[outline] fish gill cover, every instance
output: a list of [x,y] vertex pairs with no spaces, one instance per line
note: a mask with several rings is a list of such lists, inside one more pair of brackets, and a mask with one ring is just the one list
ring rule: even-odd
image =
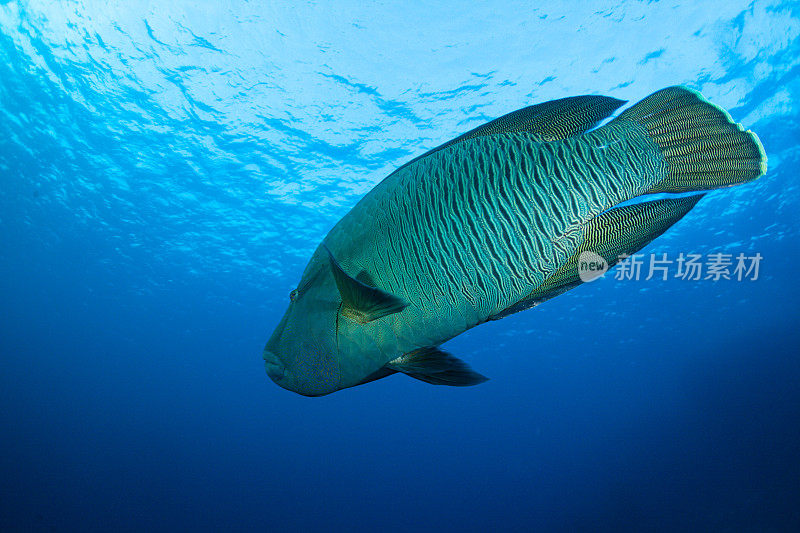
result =
[[[528,3],[336,4],[46,2],[0,1],[0,379],[0,527],[7,530],[210,529],[340,530],[482,529],[541,530],[796,530],[800,525],[800,414],[798,189],[800,23],[794,2],[552,2],[537,8]],[[600,278],[535,308],[471,330],[443,346],[493,379],[477,388],[450,389],[394,377],[315,400],[291,396],[267,380],[260,353],[319,241],[352,206],[393,169],[445,141],[517,108],[568,96],[594,93],[635,102],[661,88],[679,83],[698,91],[760,137],[769,158],[768,175],[751,183],[710,193],[672,229],[642,250],[639,275],[631,258]],[[683,267],[694,255],[699,279]]]

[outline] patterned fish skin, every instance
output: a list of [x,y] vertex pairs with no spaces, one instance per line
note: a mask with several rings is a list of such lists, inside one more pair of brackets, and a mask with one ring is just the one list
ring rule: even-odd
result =
[[700,194],[686,197],[653,200],[611,209],[592,219],[584,226],[583,239],[571,257],[553,274],[524,298],[489,319],[497,320],[518,312],[532,308],[583,283],[578,268],[581,253],[589,251],[598,255],[604,259],[608,268],[613,267],[622,257],[633,254],[664,232],[691,210],[704,195]]
[[[541,288],[575,254],[589,230],[593,240],[602,239],[602,229],[587,224],[616,205],[663,186],[677,166],[663,151],[682,152],[673,134],[665,147],[636,113],[623,114],[605,126],[583,133],[589,126],[558,122],[559,114],[544,115],[551,124],[536,122],[542,114],[497,124],[500,119],[466,134],[399,168],[368,193],[328,234],[305,269],[294,301],[264,350],[269,375],[281,386],[307,396],[320,395],[382,377],[387,364],[421,348],[437,346],[472,327],[499,316]],[[325,246],[348,275],[408,302],[401,311],[364,323],[345,317]],[[597,100],[584,121],[594,124],[622,102]],[[684,99],[698,98],[697,93],[674,87]],[[656,127],[663,129],[670,119],[659,119]],[[649,218],[639,218],[646,234]],[[496,132],[513,123],[515,131]],[[585,106],[576,116],[587,116]],[[546,140],[550,131],[557,140]],[[701,146],[692,135],[692,146]]]

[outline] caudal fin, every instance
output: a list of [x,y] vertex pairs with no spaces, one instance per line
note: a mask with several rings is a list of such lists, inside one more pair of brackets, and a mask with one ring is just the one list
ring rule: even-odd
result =
[[755,133],[743,130],[742,126],[734,122],[725,110],[709,102],[699,93],[684,87],[677,86],[663,89],[647,97],[621,114],[614,120],[635,122],[645,128],[650,138],[659,146],[666,162],[666,177],[657,183],[648,193],[668,192],[673,193],[713,189],[731,186],[750,181],[764,174],[767,168],[767,160],[763,147]]

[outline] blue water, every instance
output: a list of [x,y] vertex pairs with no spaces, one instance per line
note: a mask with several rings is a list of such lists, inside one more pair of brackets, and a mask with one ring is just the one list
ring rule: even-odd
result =
[[[281,5],[257,2],[0,2],[0,530],[239,530],[800,531],[800,186],[800,11],[795,2],[547,2],[545,6],[459,2],[362,6],[360,2]],[[769,157],[769,173],[757,182],[713,193],[643,252],[763,255],[757,280],[617,280],[610,275],[521,314],[471,330],[444,346],[492,380],[472,388],[434,387],[399,375],[320,398],[303,398],[275,386],[265,375],[261,353],[312,250],[337,220],[393,167],[483,122],[531,103],[577,94],[604,94],[633,101],[672,83],[691,85],[759,135]]]

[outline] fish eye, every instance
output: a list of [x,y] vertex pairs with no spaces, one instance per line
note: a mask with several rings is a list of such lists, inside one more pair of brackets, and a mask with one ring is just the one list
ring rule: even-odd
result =
[[294,301],[296,300],[299,293],[298,289],[295,289],[291,291],[289,295],[290,301]]

